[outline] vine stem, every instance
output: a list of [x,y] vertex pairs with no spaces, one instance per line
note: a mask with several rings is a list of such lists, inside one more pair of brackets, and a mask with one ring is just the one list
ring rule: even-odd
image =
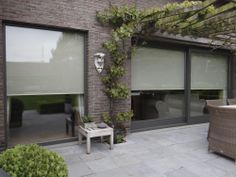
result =
[[114,100],[111,98],[109,98],[109,115],[111,118],[113,129],[114,127],[115,121],[114,118],[114,114],[113,107],[114,103],[113,105]]

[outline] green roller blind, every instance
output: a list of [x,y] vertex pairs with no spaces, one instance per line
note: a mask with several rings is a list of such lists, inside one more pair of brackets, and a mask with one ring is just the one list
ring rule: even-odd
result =
[[79,94],[84,93],[84,37],[82,34],[70,32],[56,31],[28,28],[10,26],[6,26],[6,42],[7,88],[7,95],[31,95],[46,94]]
[[131,64],[131,86],[132,90],[184,90],[184,77],[185,55],[183,51],[171,50],[161,49],[157,48],[153,48],[139,47],[135,53],[132,57]]

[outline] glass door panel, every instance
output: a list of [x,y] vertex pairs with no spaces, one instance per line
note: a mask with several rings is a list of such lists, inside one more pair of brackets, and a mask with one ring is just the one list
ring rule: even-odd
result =
[[191,99],[190,112],[190,116],[194,117],[195,116],[201,116],[209,113],[206,108],[206,104],[205,100],[216,99],[227,99],[227,85],[228,63],[227,56],[219,55],[215,55],[207,53],[193,52],[191,55],[191,94],[190,101]]

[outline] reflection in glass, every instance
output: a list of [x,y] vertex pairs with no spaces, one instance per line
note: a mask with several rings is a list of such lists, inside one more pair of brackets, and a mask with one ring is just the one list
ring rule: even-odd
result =
[[158,119],[175,118],[184,117],[184,90],[167,90],[163,91],[151,91],[133,92],[132,97],[132,109],[134,112],[134,119],[132,120],[141,120],[154,119]]
[[184,116],[184,74],[185,58],[184,51],[173,50],[150,47],[138,47],[136,52],[131,61],[131,76],[132,100],[132,108],[134,111],[134,120],[161,119],[178,118]]
[[74,130],[71,125],[70,131],[66,129],[66,121],[71,116],[71,121],[75,120],[71,113],[73,107],[79,107],[83,106],[77,101],[81,98],[83,98],[82,95],[41,95],[19,96],[15,96],[9,97],[10,101],[9,110],[9,146],[14,146],[18,144],[26,144],[44,142],[53,141],[61,139],[70,138],[77,135],[75,130],[75,135],[72,134],[72,130]]
[[227,56],[217,55],[202,53],[193,52],[191,58],[191,110],[190,115],[193,116],[200,116],[208,113],[206,106],[205,100],[216,99],[226,99],[227,97]]
[[45,94],[58,93],[56,94],[75,93],[83,93],[84,63],[84,38],[81,34],[70,32],[54,31],[20,27],[6,26],[6,49],[7,71],[7,95],[22,95]]
[[162,49],[156,48],[138,47],[131,61],[131,87],[133,91],[138,90],[184,90],[184,67],[185,59],[184,61],[185,56],[183,51],[172,50]]

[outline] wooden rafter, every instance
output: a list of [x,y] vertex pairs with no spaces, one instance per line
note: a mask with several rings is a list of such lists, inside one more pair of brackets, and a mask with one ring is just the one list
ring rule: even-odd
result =
[[[210,14],[205,17],[204,20],[201,21],[201,20],[193,24],[191,24],[191,28],[196,28],[204,24],[204,22],[208,21],[209,20],[219,17],[219,15],[226,15],[227,12],[236,8],[236,4],[234,3],[229,3],[225,5],[216,10],[213,14]],[[231,15],[236,15],[232,13],[229,15],[233,16]]]
[[[170,3],[161,8],[157,8],[141,10],[135,9],[138,11],[131,11],[130,14],[134,16],[134,21],[131,20],[128,25],[133,26],[135,33],[144,35],[148,36],[156,32],[175,35],[176,34],[184,36],[202,37],[215,40],[221,40],[225,46],[229,45],[236,46],[235,35],[236,37],[236,0],[209,0],[195,1],[187,0],[181,3]],[[122,9],[119,13],[115,13],[111,11],[111,21],[117,20],[117,18],[123,18]],[[127,8],[125,8],[124,13],[127,13]],[[109,21],[109,17],[108,20],[106,19],[103,21]],[[125,32],[122,27],[122,32]]]
[[[162,16],[162,19],[157,19],[156,26],[157,30],[159,31],[176,34],[181,33],[179,34],[186,35],[194,35],[194,36],[210,38],[214,40],[219,40],[224,41],[224,44],[235,46],[236,42],[235,37],[231,36],[236,34],[236,0],[229,0],[224,3],[218,0],[205,0],[201,6],[198,5],[197,8],[192,7],[187,9],[195,9],[193,10],[188,10],[185,14],[183,9],[182,12],[178,9],[179,14],[175,13],[178,11],[173,11],[171,16]],[[218,6],[214,6],[214,10],[208,14],[207,12],[202,19],[200,14],[204,14],[204,11],[208,11],[206,10],[217,3]],[[183,16],[181,19],[181,14]]]

